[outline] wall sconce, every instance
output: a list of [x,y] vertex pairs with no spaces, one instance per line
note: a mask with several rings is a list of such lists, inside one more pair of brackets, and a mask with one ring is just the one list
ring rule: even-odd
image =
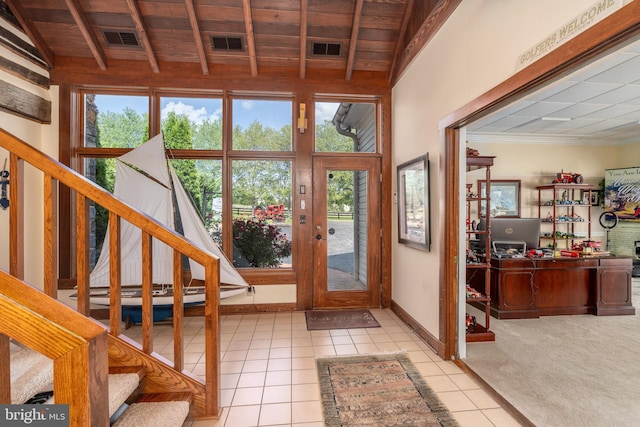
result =
[[304,133],[307,127],[306,108],[306,104],[304,103],[300,103],[299,109],[300,109],[299,113],[299,117],[297,123],[297,127],[299,128],[300,132],[300,133]]

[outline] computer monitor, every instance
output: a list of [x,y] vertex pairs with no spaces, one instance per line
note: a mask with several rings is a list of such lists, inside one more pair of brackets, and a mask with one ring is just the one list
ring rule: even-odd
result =
[[[541,224],[541,219],[537,218],[506,218],[498,217],[491,219],[491,240],[506,246],[509,242],[513,242],[515,247],[522,247],[521,243],[524,242],[527,250],[538,248]],[[479,248],[484,251],[486,244],[486,234],[478,234]],[[480,218],[477,230],[486,230],[486,218]]]

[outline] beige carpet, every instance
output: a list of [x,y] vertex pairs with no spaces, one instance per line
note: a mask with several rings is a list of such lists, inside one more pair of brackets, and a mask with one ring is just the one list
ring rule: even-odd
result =
[[24,403],[30,398],[40,392],[53,389],[53,362],[46,357],[26,347],[16,344],[12,342],[10,346],[10,371],[11,393],[11,400],[13,404],[19,404]]
[[467,344],[467,357],[463,361],[524,415],[537,426],[560,427],[638,426],[640,422],[640,283],[634,280],[633,300],[637,315],[629,316],[550,316],[537,319],[505,320],[491,319],[491,325],[496,335],[496,342]]

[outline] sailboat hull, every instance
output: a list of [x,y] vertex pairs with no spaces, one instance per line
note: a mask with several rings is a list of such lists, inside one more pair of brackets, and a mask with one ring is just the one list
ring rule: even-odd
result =
[[[141,288],[132,287],[121,290],[121,304],[124,306],[142,306],[142,293]],[[201,304],[205,302],[205,291],[204,287],[190,287],[184,289],[183,296],[183,304],[190,305]],[[154,307],[163,306],[172,306],[174,301],[173,289],[169,288],[153,290],[153,303]],[[92,304],[110,306],[110,294],[108,288],[92,288],[90,294],[90,301]],[[236,295],[240,295],[247,292],[247,288],[238,286],[228,286],[222,285],[220,291],[220,299],[228,298]]]

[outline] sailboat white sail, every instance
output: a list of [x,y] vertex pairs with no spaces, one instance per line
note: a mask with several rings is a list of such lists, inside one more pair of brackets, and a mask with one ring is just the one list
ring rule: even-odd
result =
[[[210,252],[220,258],[221,299],[246,292],[248,285],[210,236],[166,156],[162,134],[159,134],[133,150],[116,159],[116,177],[114,189],[114,195],[152,217],[169,228],[176,230],[175,208],[179,212],[183,235],[201,249]],[[126,286],[140,286],[142,278],[141,230],[123,220],[121,226],[121,285]],[[109,288],[109,239],[106,235],[100,256],[90,275],[91,301],[97,304],[109,304],[108,291],[96,291],[92,288]],[[161,241],[153,238],[153,284],[173,284],[173,250]],[[123,293],[122,305],[141,305],[141,298],[138,292],[132,291]],[[203,302],[203,293],[187,287],[184,297],[185,303]],[[204,267],[189,259],[192,279],[204,280]],[[154,298],[154,304],[171,304],[173,299],[169,294],[163,297],[161,291]],[[173,204],[174,196],[177,203],[176,208]]]

